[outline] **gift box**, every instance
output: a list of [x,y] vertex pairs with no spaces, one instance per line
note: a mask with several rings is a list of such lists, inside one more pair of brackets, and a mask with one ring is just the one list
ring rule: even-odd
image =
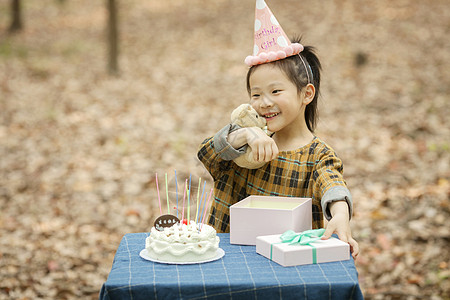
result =
[[[291,236],[283,241],[282,235],[277,235],[259,236],[256,240],[256,252],[275,262],[285,267],[309,264],[330,262],[350,259],[350,249],[348,244],[336,238],[332,237],[326,240],[321,240],[320,235],[313,236],[313,238],[309,237],[305,240],[301,237],[302,233],[296,233],[290,230],[287,234]],[[320,229],[322,234],[326,230]],[[313,232],[317,230],[311,230],[306,232]],[[292,235],[294,240],[291,239]]]
[[280,234],[289,229],[300,231],[311,229],[312,219],[312,205],[311,198],[284,197],[266,196],[249,196],[230,207],[230,244],[255,245],[257,236]]

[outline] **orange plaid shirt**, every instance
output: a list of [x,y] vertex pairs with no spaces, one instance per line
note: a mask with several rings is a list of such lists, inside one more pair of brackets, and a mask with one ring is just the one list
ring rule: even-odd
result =
[[[327,206],[331,201],[346,200],[350,208],[350,216],[352,209],[352,201],[343,176],[343,164],[332,148],[316,136],[310,143],[296,150],[290,151],[281,151],[278,157],[260,168],[251,170],[239,167],[231,160],[224,160],[221,156],[221,152],[227,149],[215,149],[215,138],[211,137],[205,140],[200,146],[198,157],[212,176],[214,180],[214,201],[211,206],[208,223],[219,232],[229,232],[230,206],[250,195],[257,195],[312,198],[312,228],[323,228],[323,207],[326,211],[325,215],[327,219],[331,218]],[[326,195],[327,200],[322,198]]]

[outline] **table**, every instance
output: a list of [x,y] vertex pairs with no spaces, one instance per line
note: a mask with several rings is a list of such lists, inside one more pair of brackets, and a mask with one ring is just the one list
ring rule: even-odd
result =
[[155,263],[141,258],[138,253],[145,247],[145,240],[149,233],[131,233],[124,236],[117,250],[110,273],[100,292],[99,299],[103,300],[124,299],[257,299],[363,299],[358,280],[358,275],[353,260],[292,267],[283,267],[256,253],[255,246],[230,245],[229,234],[218,234],[221,240],[219,246],[225,251],[225,255],[222,259],[209,263],[189,265],[171,265]]

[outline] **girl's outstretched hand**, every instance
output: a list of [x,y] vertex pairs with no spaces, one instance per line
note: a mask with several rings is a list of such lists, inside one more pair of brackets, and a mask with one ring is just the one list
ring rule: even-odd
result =
[[349,244],[350,248],[353,258],[356,258],[359,253],[359,245],[352,237],[350,226],[350,222],[348,210],[348,205],[346,201],[338,201],[330,204],[330,210],[332,218],[327,224],[325,232],[322,237],[323,240],[330,238],[333,233],[336,233],[341,241],[343,241]]

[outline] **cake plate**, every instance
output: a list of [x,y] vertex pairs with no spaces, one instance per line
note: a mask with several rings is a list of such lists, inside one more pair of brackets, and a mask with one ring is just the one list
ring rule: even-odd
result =
[[223,249],[219,248],[217,249],[216,254],[214,257],[205,260],[190,262],[176,262],[162,261],[149,257],[147,251],[144,247],[143,251],[142,249],[139,254],[141,258],[154,262],[158,263],[167,264],[175,264],[179,265],[192,264],[198,264],[210,262],[220,259],[225,255],[225,251]]

